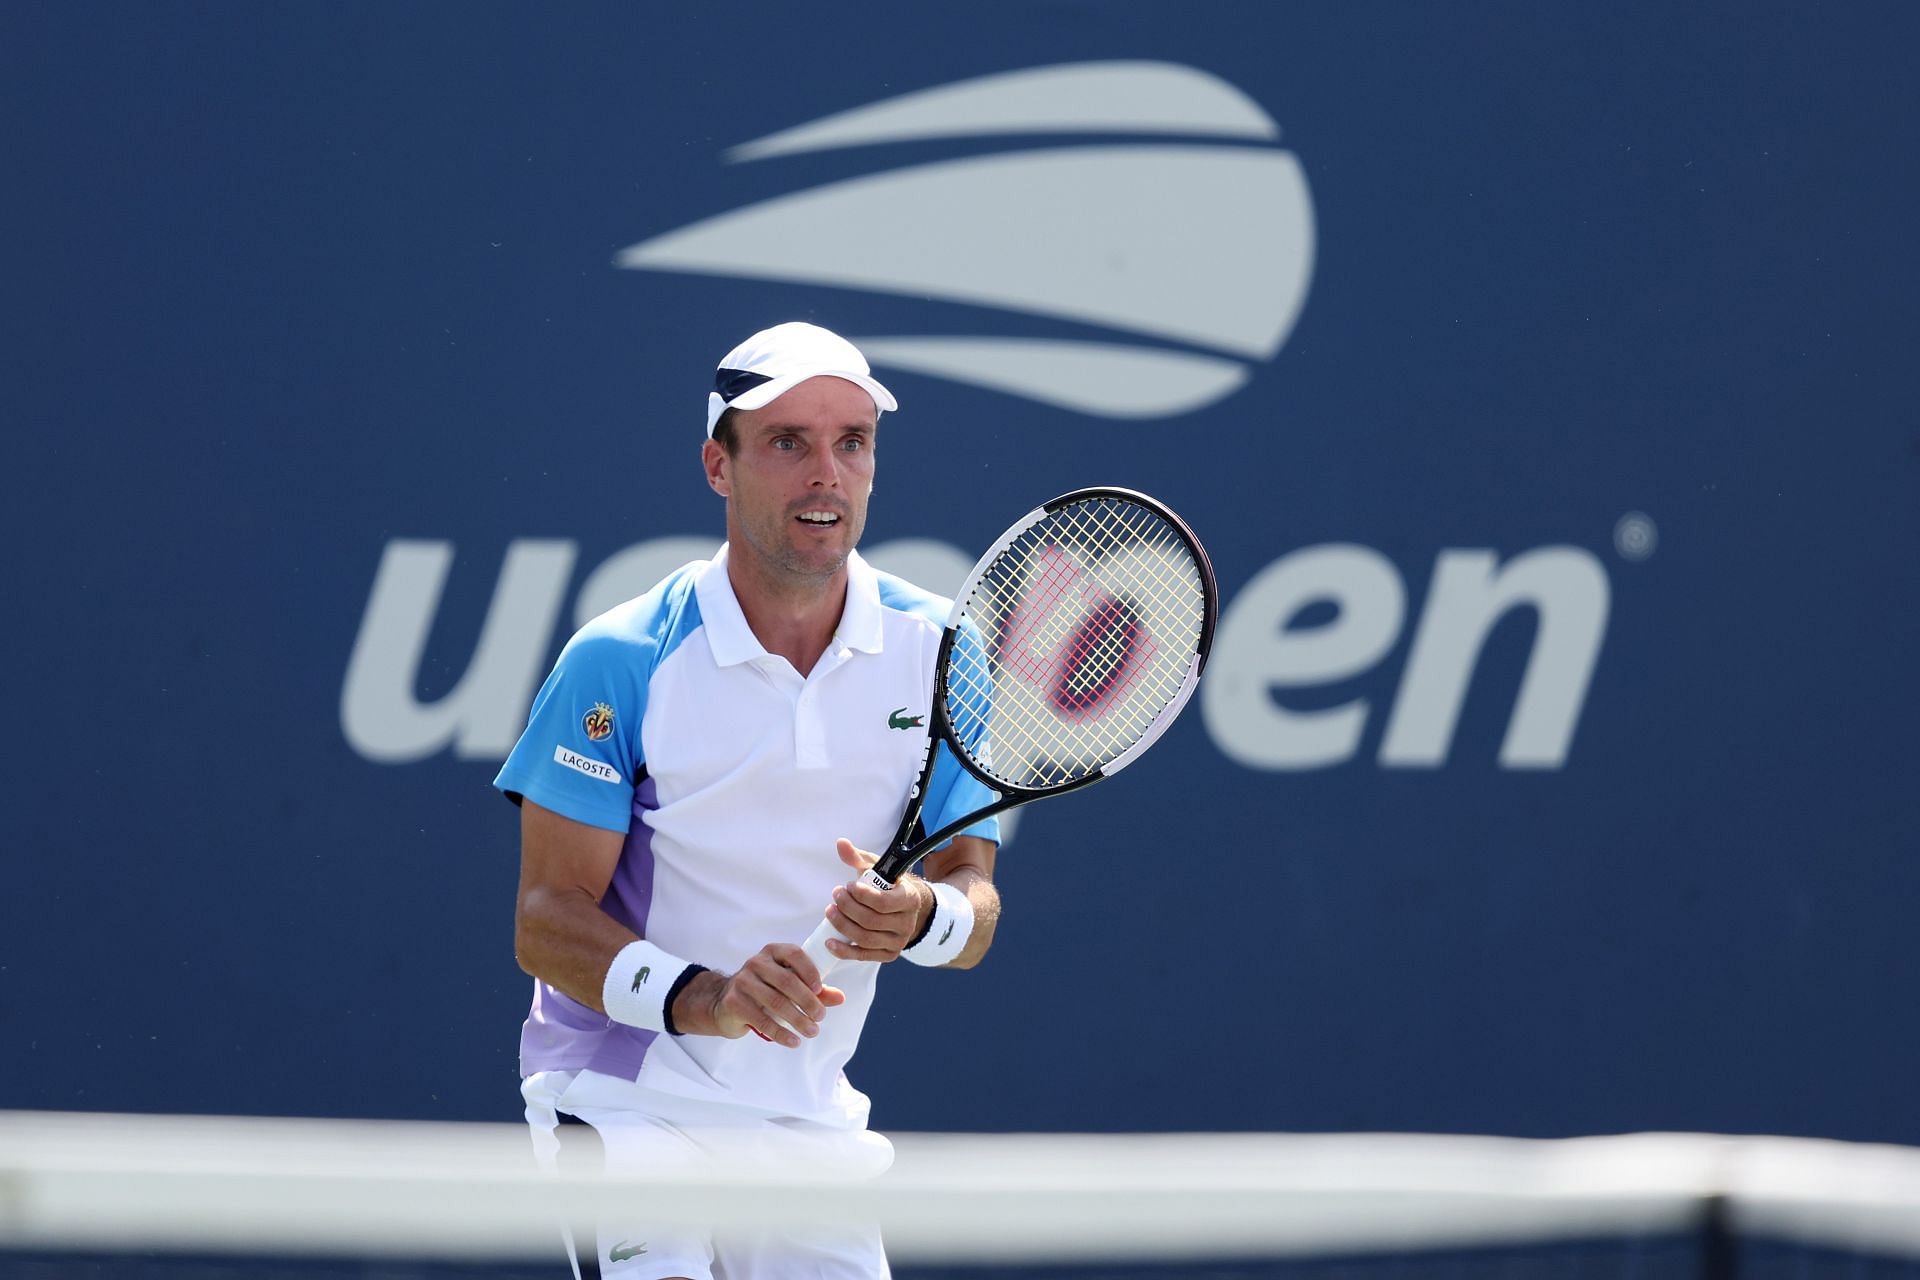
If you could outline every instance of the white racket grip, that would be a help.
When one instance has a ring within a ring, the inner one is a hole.
[[[829,938],[844,940],[824,917],[803,946],[803,950],[816,966],[823,981],[833,968],[839,963],[839,959],[827,950],[826,944]],[[868,869],[859,877],[860,881],[883,891],[893,888],[892,884]]]
[[[826,948],[826,942],[830,938],[839,936],[824,917],[802,947],[808,958],[813,961],[823,981],[838,962],[838,958],[832,955]]]

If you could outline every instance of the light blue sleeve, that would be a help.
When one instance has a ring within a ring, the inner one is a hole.
[[[934,772],[928,786],[928,799],[923,811],[923,826],[930,832],[998,799],[998,795],[961,766],[943,742],[938,748]],[[993,815],[969,826],[955,834],[979,837],[997,843],[1000,837],[998,815]]]
[[[527,727],[493,784],[511,797],[519,796],[576,821],[623,833],[630,829],[634,791],[644,766],[640,729],[657,646],[644,638],[616,635],[591,624],[568,643],[533,703]]]
[[[967,622],[956,635],[950,660],[948,710],[956,734],[977,760],[984,755],[992,702],[991,672],[978,631]],[[923,811],[923,826],[930,833],[1000,798],[997,793],[964,768],[944,742],[939,745]],[[1000,841],[997,815],[964,828],[959,834]]]

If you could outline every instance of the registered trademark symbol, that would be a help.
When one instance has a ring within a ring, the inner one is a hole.
[[[1613,531],[1614,545],[1620,556],[1630,561],[1644,561],[1652,556],[1658,545],[1658,528],[1651,517],[1640,511],[1629,511],[1618,520]]]

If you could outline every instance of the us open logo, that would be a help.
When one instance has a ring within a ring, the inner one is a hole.
[[[1313,271],[1316,229],[1305,177],[1266,111],[1231,84],[1196,68],[1161,62],[1092,62],[1025,69],[931,88],[793,126],[730,149],[730,164],[879,144],[991,139],[991,153],[913,163],[763,200],[652,236],[617,255],[621,268],[827,285],[999,309],[1030,331],[1058,324],[1061,337],[892,333],[852,335],[872,361],[1111,419],[1145,419],[1198,410],[1229,395],[1281,349],[1300,315]],[[1371,749],[1384,769],[1445,767],[1490,635],[1516,609],[1539,618],[1497,761],[1506,770],[1565,767],[1609,624],[1612,585],[1605,566],[1585,548],[1560,542],[1502,554],[1481,545],[1443,547],[1411,566],[1360,543],[1294,548],[1254,573],[1225,609],[1199,702],[1214,746],[1242,768],[1291,772],[1341,766]],[[362,758],[397,765],[451,749],[460,759],[504,759],[520,734],[542,676],[547,645],[575,581],[576,541],[525,537],[510,544],[469,664],[455,687],[430,704],[419,701],[420,667],[456,550],[451,540],[391,539],[383,554],[341,688],[342,733]],[[677,566],[712,553],[712,536],[676,534],[634,544],[595,564],[573,595],[574,627],[644,591]],[[1056,706],[1090,705],[1119,691],[1142,650],[1125,609],[1112,607],[1091,624],[1124,660],[1013,682],[1003,696],[1052,697]],[[972,556],[926,538],[872,548],[873,563],[940,591],[963,582]],[[1393,695],[1291,708],[1274,691],[1331,689],[1384,665],[1396,674]],[[1652,521],[1635,511],[1615,531],[1620,556],[1638,562],[1654,552]],[[609,765],[577,756],[560,764],[611,783],[623,781]],[[1299,630],[1299,613],[1332,602],[1334,622]]]
[[[1191,67],[1161,62],[1091,62],[1012,71],[923,90],[815,120],[733,147],[723,157],[732,164],[861,145],[978,137],[1091,134],[1147,139],[1030,146],[897,168],[773,198],[693,223],[626,248],[615,259],[620,267],[820,284],[987,306],[1097,328],[1098,339],[880,334],[853,338],[875,365],[919,372],[1108,418],[1145,418],[1194,411],[1228,396],[1280,350],[1304,305],[1314,258],[1314,221],[1305,177],[1293,154],[1278,148],[1279,127],[1253,100],[1220,78]]]

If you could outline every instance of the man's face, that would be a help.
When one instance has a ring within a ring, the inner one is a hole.
[[[716,442],[708,441],[703,458],[711,487],[729,499],[729,535],[737,555],[751,555],[759,569],[789,580],[830,578],[840,570],[862,534],[873,480],[877,412],[870,395],[856,384],[825,375],[796,385],[764,408],[735,415],[738,449],[731,457]]]

